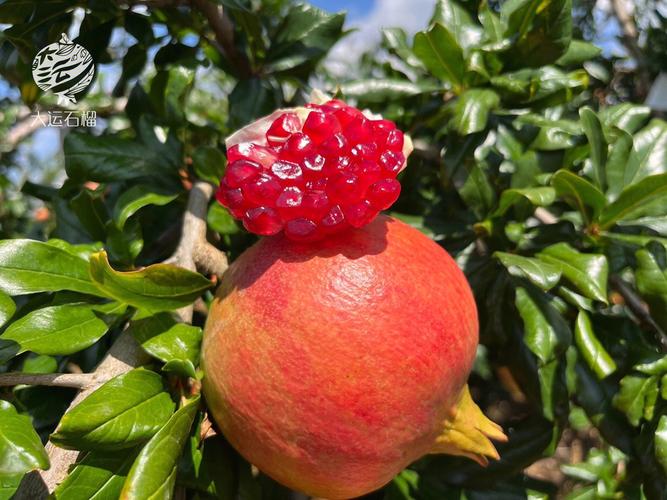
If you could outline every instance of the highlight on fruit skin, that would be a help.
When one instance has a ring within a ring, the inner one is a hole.
[[[278,110],[235,133],[226,141],[228,165],[216,195],[219,202],[230,210],[233,216],[241,220],[248,231],[261,235],[272,235],[282,232],[289,238],[302,241],[313,241],[352,227],[358,228],[372,221],[380,211],[389,208],[399,196],[401,187],[395,176],[404,168],[412,147],[411,141],[391,121],[363,112],[336,99],[331,99],[315,91],[310,103],[304,107]]]
[[[465,277],[448,253],[418,230],[383,214],[369,224],[307,244],[289,239],[283,234],[261,239],[231,264],[213,301],[205,328],[202,351],[203,390],[210,413],[229,442],[251,463],[282,484],[310,495],[334,500],[357,497],[380,488],[411,463],[432,452],[466,456],[482,464],[499,457],[490,439],[505,441],[502,429],[485,417],[470,396],[466,384],[478,343],[478,322],[474,298]]]

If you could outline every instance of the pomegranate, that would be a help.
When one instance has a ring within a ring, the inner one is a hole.
[[[470,397],[466,384],[478,341],[478,325],[474,298],[462,272],[442,248],[414,228],[382,214],[368,225],[309,243],[295,241],[285,234],[264,238],[240,256],[229,268],[213,302],[205,329],[202,361],[205,372],[203,389],[211,414],[228,440],[244,457],[278,482],[311,495],[333,499],[356,497],[379,488],[410,463],[428,453],[448,453],[468,456],[482,463],[498,454],[488,438],[505,440],[502,430],[483,415]],[[286,133],[276,125],[275,136]]]
[[[396,179],[412,149],[411,141],[392,122],[361,111],[338,100],[322,97],[304,107],[280,110],[235,134],[227,140],[228,167],[216,195],[219,202],[230,210],[231,214],[242,221],[247,230],[260,235],[273,235],[283,231],[288,238],[304,241],[313,241],[352,227],[361,227],[375,218],[379,211],[390,207],[400,195],[400,184]]]

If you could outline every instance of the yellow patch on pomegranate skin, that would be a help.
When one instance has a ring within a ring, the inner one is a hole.
[[[319,242],[298,243],[281,236],[263,238],[231,264],[211,308],[205,329],[202,361],[205,372],[203,388],[212,415],[231,444],[252,463],[279,482],[311,495],[333,499],[357,497],[382,486],[413,461],[433,451],[461,454],[483,462],[482,456],[498,456],[488,438],[503,439],[502,431],[484,417],[469,396],[465,384],[473,362],[478,339],[476,304],[466,280],[450,256],[439,246],[412,227],[383,215],[368,225]]]

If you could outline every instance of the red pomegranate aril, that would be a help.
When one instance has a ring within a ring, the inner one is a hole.
[[[266,174],[261,174],[256,178],[245,184],[242,188],[243,193],[246,199],[252,203],[259,205],[272,205],[282,190],[282,187],[278,181],[272,177]]]
[[[233,188],[237,188],[241,186],[250,179],[261,173],[262,169],[261,165],[253,161],[244,159],[239,159],[228,165],[225,176],[225,179],[228,185]]]
[[[331,99],[325,103],[325,106],[328,106],[336,109],[340,109],[343,108],[347,106],[344,102],[338,99]]]
[[[277,234],[279,232],[283,229],[283,224],[276,211],[269,207],[261,206],[260,207],[249,209],[243,218],[243,223],[247,230],[256,234],[265,236]]]
[[[360,202],[346,207],[345,206],[344,211],[345,218],[350,225],[356,228],[362,227],[370,222],[377,215],[378,211],[373,209],[368,201],[364,200]]]
[[[271,172],[278,178],[282,180],[288,181],[292,181],[297,179],[301,179],[303,174],[300,166],[296,163],[284,160],[277,160],[271,167]]]
[[[275,204],[277,208],[287,209],[294,208],[301,206],[303,198],[303,193],[301,189],[295,186],[289,186],[284,189],[278,197]]]
[[[281,149],[281,157],[290,160],[298,161],[305,157],[309,153],[311,152],[314,146],[310,137],[300,132],[297,132],[289,137]]]
[[[227,207],[231,209],[238,209],[244,207],[245,201],[242,192],[240,188],[232,188],[222,185],[219,188],[216,193],[216,199],[222,204]]]
[[[350,170],[352,163],[351,159],[347,156],[341,156],[334,159],[333,158],[326,162],[324,169],[326,174],[329,176],[331,176],[338,174],[336,173]]]
[[[370,142],[373,138],[373,132],[368,119],[362,115],[358,115],[353,121],[349,123],[345,129],[345,134],[351,142],[357,144]]]
[[[298,116],[294,113],[285,113],[273,122],[269,128],[266,134],[267,141],[270,146],[280,146],[288,139],[290,135],[299,131],[301,127],[301,122]]]
[[[313,154],[305,157],[302,163],[302,170],[305,178],[310,179],[316,178],[321,175],[323,168],[325,164],[325,157],[319,154]]]
[[[316,180],[306,181],[306,189],[314,191],[325,191],[328,184],[328,178],[324,177]]]
[[[366,143],[364,144],[358,144],[351,149],[351,156],[358,158],[369,159],[373,160],[378,158],[378,149],[375,143]]]
[[[327,194],[333,202],[341,204],[347,204],[356,202],[360,200],[364,193],[364,187],[361,183],[358,176],[348,172],[342,172],[329,181],[327,188]]]
[[[345,128],[356,119],[364,115],[358,110],[348,106],[345,106],[334,112],[334,115],[337,119],[342,127]]]
[[[325,216],[321,219],[321,224],[324,229],[328,231],[335,230],[345,226],[345,217],[339,205],[334,205]]]
[[[386,172],[395,175],[400,172],[405,161],[405,159],[402,153],[389,150],[390,151],[386,151],[380,155],[380,164]]]
[[[400,195],[401,187],[400,183],[396,179],[391,178],[378,181],[371,185],[366,192],[366,198],[372,207],[377,210],[384,210],[393,205]]]
[[[324,140],[321,145],[321,148],[324,154],[328,156],[335,156],[339,155],[347,149],[347,142],[344,135],[341,133],[337,133],[332,135]]]
[[[288,221],[285,225],[285,234],[289,237],[299,240],[303,239],[304,240],[312,238],[316,234],[317,226],[313,221],[305,218],[298,218]]]
[[[362,160],[358,163],[357,168],[360,176],[366,186],[370,185],[382,178],[383,174],[381,167],[374,161],[370,160]]]
[[[402,132],[398,129],[394,129],[389,132],[386,139],[385,143],[386,147],[393,151],[399,152],[402,151],[404,144],[404,137]]]
[[[303,194],[301,205],[302,210],[307,216],[313,220],[317,220],[323,216],[328,210],[330,205],[328,197],[324,191],[319,191],[309,190]]]
[[[253,161],[261,165],[262,167],[267,168],[277,159],[277,154],[267,147],[248,142],[243,142],[228,148],[227,155],[228,164],[240,159],[245,159]]]
[[[303,132],[311,138],[317,145],[332,135],[337,133],[341,130],[341,126],[335,116],[318,111],[311,111],[303,124]]]

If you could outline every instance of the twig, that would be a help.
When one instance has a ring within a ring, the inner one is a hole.
[[[230,62],[239,72],[241,77],[247,78],[253,74],[249,63],[245,56],[239,53],[234,42],[234,27],[232,22],[228,15],[222,6],[217,5],[208,0],[192,0],[192,5],[198,9],[207,19],[211,28],[214,32],[217,43],[216,48],[222,52]]]
[[[20,372],[10,372],[8,373],[0,374],[0,386],[33,385],[63,387],[70,387],[79,389],[83,389],[92,384],[100,382],[93,374],[87,374],[83,373],[77,374],[55,373],[51,374],[32,374]]]
[[[215,274],[222,274],[226,268],[227,262],[226,256],[206,241],[206,217],[208,202],[213,192],[213,187],[207,183],[199,181],[194,184],[190,194],[183,222],[182,236],[174,256],[167,261],[190,270],[195,270],[197,266],[209,268]],[[120,335],[96,370],[90,375],[96,382],[88,385],[75,397],[67,410],[74,407],[99,387],[102,383],[148,362],[149,357],[126,329]],[[50,443],[45,446],[52,466],[46,471],[34,471],[25,476],[17,492],[13,498],[31,500],[46,498],[67,475],[70,467],[79,457],[79,451],[59,448]],[[185,322],[191,322],[193,306],[191,305],[178,311],[180,318]]]
[[[536,207],[534,214],[535,218],[537,219],[542,223],[546,225],[554,224],[558,222],[558,219],[549,211],[542,207]]]
[[[632,288],[630,285],[617,275],[610,276],[610,282],[613,288],[623,297],[625,304],[633,314],[640,326],[654,334],[661,346],[662,351],[667,353],[667,335],[655,321],[651,315],[648,306]]]

